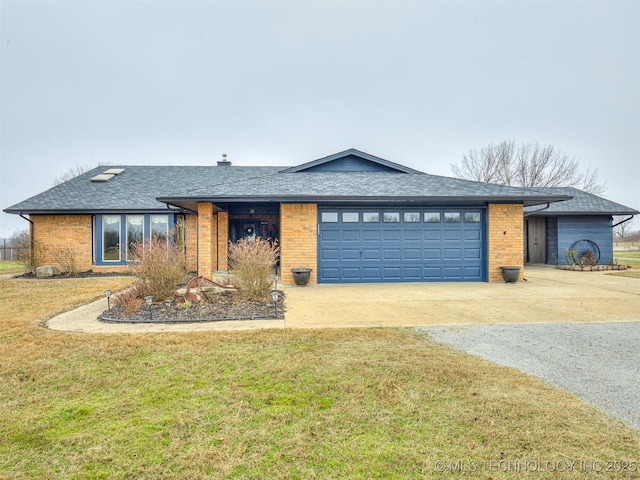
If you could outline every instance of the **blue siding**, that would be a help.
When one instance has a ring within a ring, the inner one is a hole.
[[[558,243],[557,247],[559,264],[567,264],[567,260],[565,250],[570,249],[574,242],[581,240],[590,240],[597,244],[600,250],[600,264],[607,264],[611,262],[613,257],[613,241],[612,222],[610,216],[562,216],[557,219],[558,237]]]
[[[546,227],[546,231],[547,237],[546,236],[547,254],[547,264],[556,264],[560,263],[562,259],[560,255],[558,255],[558,219],[555,217],[547,217]]]
[[[400,173],[398,171],[384,165],[372,162],[354,155],[348,155],[348,156],[315,166],[308,169],[306,171],[335,171],[368,172],[393,172]]]

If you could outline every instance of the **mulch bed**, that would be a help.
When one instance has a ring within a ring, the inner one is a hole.
[[[176,299],[160,304],[152,304],[151,309],[151,315],[148,306],[143,306],[136,311],[128,314],[124,311],[124,307],[114,307],[109,311],[105,311],[100,317],[100,321],[123,323],[190,323],[235,320],[276,319],[273,300],[249,300],[236,293],[222,292],[211,296],[209,301],[204,301],[200,303],[179,303]],[[284,295],[281,291],[281,295],[277,303],[279,320],[284,318]]]

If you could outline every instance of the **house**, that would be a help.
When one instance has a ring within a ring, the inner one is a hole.
[[[570,252],[578,242],[587,243],[599,254],[598,264],[610,264],[613,260],[613,216],[626,216],[629,221],[638,211],[575,188],[567,187],[544,188],[551,193],[572,196],[570,200],[550,204],[541,208],[537,207],[524,207],[525,223],[525,261],[531,263],[542,263],[563,265],[571,263]]]
[[[502,281],[500,266],[523,266],[524,238],[523,223],[526,208],[531,222],[540,216],[536,209],[546,208],[549,215],[556,203],[573,199],[577,192],[500,186],[428,174],[352,149],[293,167],[259,167],[233,166],[225,158],[214,166],[137,166],[99,167],[4,210],[22,216],[30,222],[34,237],[50,255],[63,248],[71,247],[80,270],[113,271],[127,268],[128,244],[141,239],[174,237],[174,241],[184,251],[189,269],[205,276],[228,269],[228,242],[247,236],[278,238],[281,250],[280,267],[283,283],[292,283],[291,268],[312,268],[311,283],[443,281]],[[545,220],[548,233],[553,231],[553,221]],[[557,248],[565,248],[563,239]],[[558,216],[558,226],[565,224]]]

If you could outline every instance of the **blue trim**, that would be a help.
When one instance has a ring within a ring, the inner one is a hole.
[[[150,238],[151,227],[150,226],[150,215],[166,215],[168,218],[168,229],[169,233],[175,226],[176,220],[176,213],[159,212],[149,213],[130,212],[128,213],[110,213],[96,214],[93,218],[93,239],[92,243],[93,253],[93,264],[99,266],[124,266],[129,264],[126,258],[126,243],[127,239],[126,220],[127,215],[143,215],[144,219],[143,238],[146,240]],[[103,215],[120,215],[120,242],[121,260],[117,261],[107,261],[103,260]],[[171,236],[168,240],[172,241]]]

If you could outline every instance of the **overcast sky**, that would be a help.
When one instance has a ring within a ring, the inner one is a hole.
[[[553,145],[580,160],[584,168],[596,169],[609,186],[604,197],[640,210],[640,1],[439,2],[352,2],[58,1],[0,0],[1,32],[1,159],[0,208],[6,208],[52,186],[53,178],[76,165],[121,164],[158,165],[214,164],[224,151],[235,165],[296,165],[352,147],[428,173],[451,175],[450,165],[470,149],[508,139]],[[29,225],[20,217],[1,213],[0,238]]]

